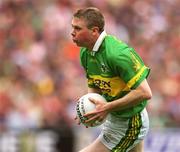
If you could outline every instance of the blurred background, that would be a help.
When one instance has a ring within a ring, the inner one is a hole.
[[[148,110],[150,117],[150,124],[151,128],[145,143],[145,152],[180,152],[180,48],[180,0],[73,0],[0,0],[0,152],[75,152],[90,143],[98,135],[100,127],[86,129],[85,127],[76,125],[73,119],[75,115],[75,106],[77,98],[86,93],[87,89],[84,72],[79,62],[79,48],[71,41],[71,21],[73,12],[82,7],[89,6],[95,6],[99,8],[105,16],[106,22],[106,30],[109,34],[113,34],[135,48],[145,62],[151,69],[151,73],[148,80],[154,96],[148,105]]]

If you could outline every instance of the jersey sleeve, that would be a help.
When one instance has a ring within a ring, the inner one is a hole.
[[[113,55],[110,60],[111,60],[111,66],[116,74],[126,83],[126,87],[124,90],[134,89],[135,88],[145,79],[146,79],[149,74],[150,70],[149,68],[144,65],[144,63],[140,57],[135,51],[133,48],[127,48],[122,51],[116,51],[116,54]]]

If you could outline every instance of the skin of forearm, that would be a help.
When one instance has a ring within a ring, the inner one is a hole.
[[[105,109],[109,112],[117,111],[132,107],[138,104],[145,99],[150,99],[149,95],[141,90],[133,90],[130,92],[125,96],[121,98],[108,103],[105,105]]]

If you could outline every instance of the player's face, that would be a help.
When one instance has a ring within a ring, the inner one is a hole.
[[[89,48],[92,42],[92,36],[93,36],[92,32],[93,34],[92,30],[87,28],[86,23],[83,19],[78,18],[74,17],[76,18],[73,18],[72,23],[72,29],[71,36],[72,34],[72,39],[77,45],[81,47],[85,47]]]

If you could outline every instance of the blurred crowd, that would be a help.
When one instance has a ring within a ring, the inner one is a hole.
[[[115,35],[136,49],[147,65],[152,69],[148,80],[153,93],[153,97],[148,106],[148,110],[150,115],[151,126],[155,128],[174,127],[180,127],[180,0],[82,0],[1,0],[0,3],[0,131],[12,129],[51,128],[63,128],[72,135],[71,128],[74,124],[73,117],[75,116],[74,109],[76,99],[86,92],[86,80],[81,66],[79,62],[79,48],[72,42],[70,33],[71,31],[71,21],[73,12],[79,8],[87,6],[95,6],[99,8],[105,16],[107,33]]]

